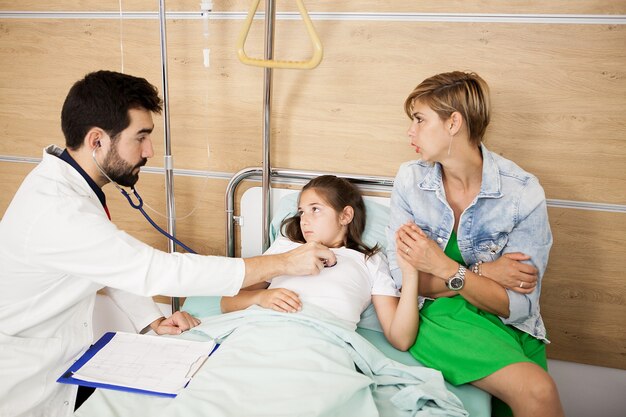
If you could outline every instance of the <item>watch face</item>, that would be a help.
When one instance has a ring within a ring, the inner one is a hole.
[[[453,277],[449,282],[449,287],[454,290],[457,290],[462,288],[464,283],[463,279],[462,279],[458,277]]]

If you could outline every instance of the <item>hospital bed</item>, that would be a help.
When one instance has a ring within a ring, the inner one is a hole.
[[[259,255],[263,250],[263,222],[259,208],[263,203],[263,190],[259,187],[252,187],[242,194],[239,215],[234,213],[234,197],[238,184],[244,179],[258,176],[258,169],[247,169],[235,175],[228,188],[226,198],[227,224],[227,252],[234,257],[238,245],[242,257]],[[132,415],[140,410],[151,415],[168,407],[171,399],[145,396],[130,393],[102,390],[98,390],[77,412],[76,416],[119,416]],[[356,332],[362,336],[386,356],[402,364],[417,367],[422,367],[408,352],[401,352],[392,347],[384,337],[372,306],[363,313]],[[387,224],[389,211],[389,197],[366,196],[367,224],[364,239],[367,244],[376,242],[386,246],[385,228]],[[490,396],[485,392],[471,385],[453,386],[445,382],[445,386],[460,399],[470,416],[487,417],[491,415],[491,405]],[[270,191],[272,212],[272,220],[268,228],[271,242],[278,232],[280,221],[295,211],[298,190],[283,188],[274,188]],[[223,316],[220,310],[220,297],[189,297],[185,301],[182,309],[195,316],[202,318]],[[389,194],[392,183],[391,179],[359,176],[346,176],[366,191]],[[272,173],[273,178],[283,177],[283,183],[304,183],[309,178],[321,174],[302,171],[279,172],[275,169]],[[179,415],[193,415],[195,411],[203,409],[202,399],[212,394],[205,396],[185,396],[187,413]],[[235,226],[240,228],[240,245],[235,244]],[[194,334],[184,334],[183,337],[194,339]],[[333,384],[333,377],[329,375],[329,384]]]

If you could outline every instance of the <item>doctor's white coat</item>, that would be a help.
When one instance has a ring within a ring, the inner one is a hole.
[[[162,315],[148,296],[159,294],[173,296],[206,295],[234,295],[239,291],[245,272],[243,260],[187,254],[170,254],[159,251],[141,242],[122,231],[109,221],[99,200],[82,176],[72,167],[56,156],[63,150],[53,145],[44,150],[43,160],[25,179],[0,222],[0,417],[39,416],[51,417],[72,415],[77,387],[57,383],[56,380],[93,341],[92,314],[97,290],[104,288],[139,330]]]

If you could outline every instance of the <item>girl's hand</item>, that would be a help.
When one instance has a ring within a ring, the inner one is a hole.
[[[274,310],[280,312],[289,312],[294,313],[301,310],[302,306],[298,295],[292,291],[282,288],[277,288],[260,291],[258,304],[262,307]]]
[[[482,275],[513,291],[524,294],[532,292],[536,288],[538,276],[536,267],[520,262],[531,258],[520,252],[513,253],[507,253],[503,255],[495,261],[482,264],[480,268]]]
[[[422,231],[418,226],[411,222],[404,225],[399,228],[396,233],[396,246],[398,257],[406,261],[417,270],[429,273],[439,278],[446,279],[454,275],[458,269],[458,264],[448,257],[441,248]]]
[[[458,294],[458,292],[447,288],[445,281],[441,280],[429,273],[421,272],[420,271],[419,275],[419,285],[420,295],[431,298],[448,297],[452,297]]]
[[[398,233],[396,233],[396,240],[397,262],[398,266],[403,272],[406,270],[414,270],[416,269],[409,260],[406,252],[406,248],[403,250],[400,249],[405,245],[398,237]],[[400,256],[404,254],[406,256]],[[409,251],[410,254],[410,248]]]
[[[418,271],[409,261],[404,255],[406,255],[403,251],[398,251],[396,259],[397,259],[397,264],[401,271],[402,275],[402,283],[409,279],[413,279],[417,280],[418,276]],[[396,248],[401,248],[402,242],[396,237]]]

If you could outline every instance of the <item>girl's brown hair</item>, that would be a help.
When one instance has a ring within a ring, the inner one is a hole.
[[[303,187],[302,192],[309,190],[315,190],[321,198],[338,213],[342,212],[346,206],[351,206],[354,211],[353,219],[347,226],[345,247],[364,253],[368,258],[381,250],[378,244],[372,248],[368,247],[362,240],[362,235],[364,231],[366,223],[366,211],[364,202],[361,194],[359,190],[356,186],[345,179],[337,177],[333,175],[323,175],[313,179]],[[281,234],[286,237],[295,242],[302,243],[306,243],[300,225],[300,216],[298,215],[284,219],[281,224]]]

